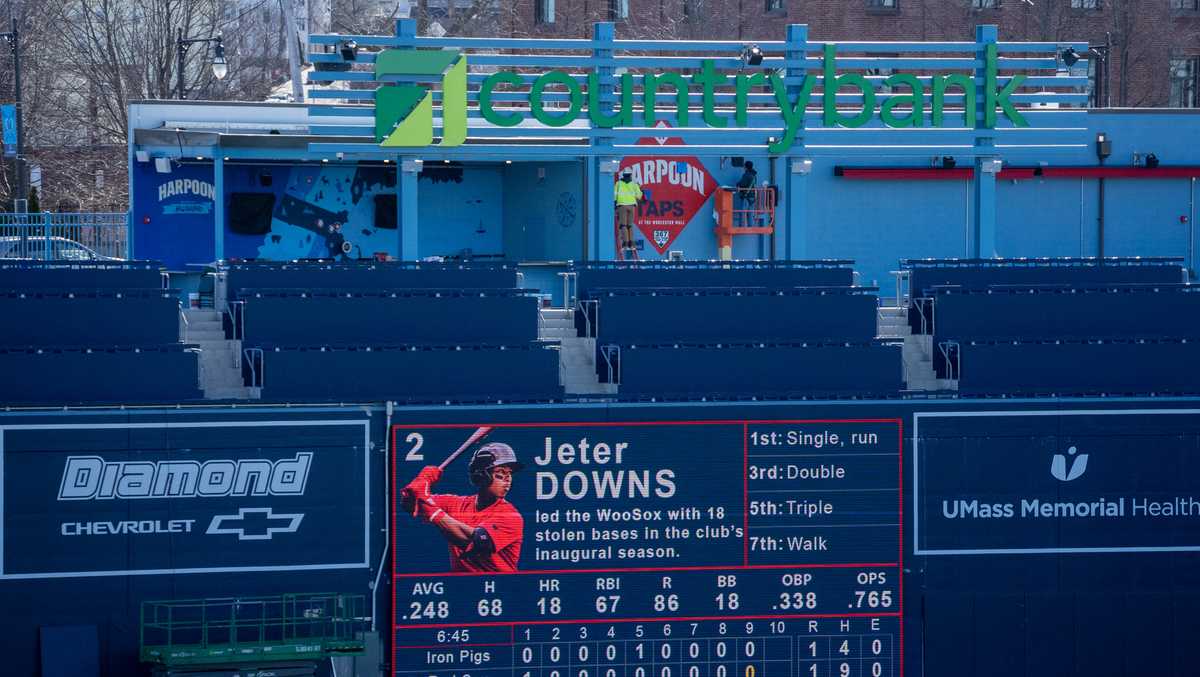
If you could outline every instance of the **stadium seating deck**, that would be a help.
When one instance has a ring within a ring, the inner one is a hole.
[[[584,304],[584,312],[590,314],[588,321],[581,318],[576,322],[592,322],[599,343],[694,341],[764,341],[793,340],[866,341],[876,336],[876,299],[874,288],[826,287],[778,289],[758,288],[640,288],[593,289],[589,296],[599,304]]]
[[[230,294],[229,300],[237,300],[238,291],[244,289],[278,289],[287,288],[311,290],[321,289],[366,290],[412,288],[513,288],[517,286],[517,266],[512,263],[440,263],[406,262],[362,263],[247,262],[230,264],[226,270],[226,286]]]
[[[697,394],[710,394],[714,396],[873,397],[895,396],[902,388],[902,367],[899,345],[876,342],[840,343],[713,343],[632,344],[620,346],[619,352],[611,353],[622,396],[691,397]]]
[[[757,287],[848,286],[853,283],[853,272],[849,266],[853,262],[842,260],[824,260],[820,261],[774,261],[602,262],[575,264],[572,269],[577,275],[577,298],[587,298],[592,289],[624,287]]]
[[[160,263],[147,261],[109,262],[36,261],[0,261],[0,289],[14,290],[127,289],[162,289],[164,285]]]
[[[987,290],[961,290],[957,288],[933,288],[935,343],[947,339],[1030,338],[1090,338],[1159,336],[1168,337],[1200,337],[1200,290],[1182,285],[1113,285],[1097,288],[1059,287],[992,287]]]
[[[179,310],[178,295],[170,290],[148,289],[93,289],[71,290],[54,289],[25,291],[0,291],[0,345],[150,345],[170,343],[179,340]]]
[[[1200,364],[1200,341],[1153,339],[1123,340],[989,341],[962,342],[957,345],[961,360],[961,371],[958,375],[960,394],[973,396],[1098,395],[1194,394],[1200,391],[1194,365]]]
[[[558,352],[539,342],[515,345],[382,345],[358,346],[266,346],[245,363],[246,376],[262,375],[263,398],[272,400],[359,401],[390,400],[409,403],[443,401],[547,401],[561,399]]]
[[[380,341],[403,343],[514,343],[537,340],[539,299],[520,290],[418,289],[394,290],[243,290],[238,292],[245,306],[239,317],[244,320],[244,339],[247,345],[272,344],[370,343]]]
[[[176,343],[156,346],[24,347],[3,347],[0,351],[0,403],[11,405],[56,405],[86,403],[182,402],[200,398],[197,357],[194,346]]]

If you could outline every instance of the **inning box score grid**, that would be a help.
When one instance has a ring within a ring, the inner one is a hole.
[[[561,423],[400,425],[393,427],[395,504],[393,518],[393,673],[447,677],[902,677],[902,422],[898,419],[816,421],[757,420]],[[398,496],[428,465],[436,466],[486,425],[486,435],[447,466],[430,489],[430,507],[422,515]],[[468,472],[473,456],[492,444],[507,445],[521,465],[508,480]],[[457,525],[446,526],[444,514],[426,518],[442,507]]]

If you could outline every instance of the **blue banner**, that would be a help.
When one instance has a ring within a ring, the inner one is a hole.
[[[1200,494],[1194,481],[1200,469],[1200,411],[1193,409],[1136,410],[1079,410],[1068,411],[934,412],[916,414],[915,479],[916,555],[1131,553],[1200,551]]]
[[[17,147],[17,116],[15,104],[0,104],[0,130],[2,130],[2,135],[3,151],[5,156],[11,157],[16,155]]]
[[[263,421],[20,425],[0,426],[0,519],[5,547],[0,552],[0,579],[261,571],[293,571],[368,567],[368,422],[364,420]]]

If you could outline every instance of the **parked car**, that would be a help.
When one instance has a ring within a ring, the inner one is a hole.
[[[50,241],[50,256],[46,257],[46,238],[38,236],[0,236],[0,259],[44,260],[48,258],[52,260],[83,261],[117,261],[122,259],[99,254],[92,249],[78,242],[59,236],[51,236]]]

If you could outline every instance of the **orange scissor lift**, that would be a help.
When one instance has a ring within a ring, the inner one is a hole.
[[[731,260],[733,237],[739,235],[773,235],[775,228],[775,218],[776,188],[770,187],[741,189],[733,187],[719,187],[714,198],[717,217],[715,231],[718,242],[719,260]],[[743,200],[738,199],[739,193],[751,198]],[[740,203],[735,209],[735,202]]]

